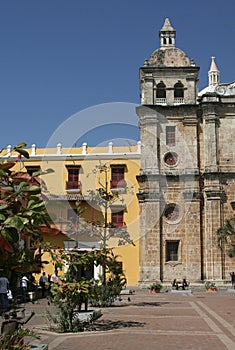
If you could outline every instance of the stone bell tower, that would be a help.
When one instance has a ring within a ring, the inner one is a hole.
[[[176,32],[167,18],[159,34],[160,47],[151,54],[140,69],[141,106],[137,107],[142,147],[140,172],[137,178],[139,185],[138,197],[140,208],[140,285],[147,285],[157,280],[171,282],[175,279],[187,278],[191,283],[211,279],[221,282],[230,279],[230,272],[235,270],[235,258],[227,254],[229,247],[224,243],[218,244],[218,229],[230,218],[234,217],[235,205],[235,158],[234,154],[235,142],[234,132],[235,128],[235,83],[220,83],[220,74],[213,56],[208,74],[208,86],[198,93],[197,83],[199,70],[183,51],[175,47]]]
[[[156,280],[171,281],[175,278],[189,277],[194,280],[200,280],[202,276],[201,260],[203,255],[201,237],[201,209],[199,171],[200,162],[199,157],[199,119],[197,114],[198,104],[197,100],[198,94],[197,86],[199,69],[191,59],[180,49],[175,46],[176,32],[167,17],[159,33],[160,47],[151,54],[140,69],[141,106],[137,107],[142,146],[141,165],[140,173],[137,177],[139,188],[138,196],[140,208],[140,285],[146,285]]]

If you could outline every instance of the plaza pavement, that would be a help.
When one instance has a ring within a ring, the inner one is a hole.
[[[45,316],[46,310],[52,307],[47,305],[47,299],[40,299],[37,304],[27,303],[26,308],[27,314],[34,310],[36,314],[28,323],[27,327],[32,328],[41,336],[40,340],[33,340],[32,344],[41,343],[48,344],[48,350],[150,350],[155,349],[162,350],[177,349],[190,350],[235,350],[235,292],[222,291],[217,293],[196,292],[190,293],[180,293],[162,292],[158,294],[149,294],[148,290],[137,289],[134,295],[130,296],[130,302],[127,295],[122,295],[122,300],[112,307],[102,309],[103,316],[94,323],[95,331],[87,331],[80,333],[57,334],[49,331]]]

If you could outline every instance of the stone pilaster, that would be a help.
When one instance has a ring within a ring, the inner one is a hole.
[[[161,114],[150,108],[146,107],[138,107],[136,110],[138,115],[140,118],[139,125],[141,129],[141,142],[142,146],[141,165],[141,169],[142,173],[147,174],[159,174],[159,163],[157,155],[159,154],[159,144],[160,126],[159,119],[161,119]]]
[[[185,253],[186,277],[188,280],[195,281],[199,281],[202,279],[203,271],[203,267],[201,263],[203,255],[202,241],[201,226],[201,206],[202,194],[196,190],[191,189],[190,191],[188,190],[183,193],[184,198],[185,220],[185,237],[184,241],[185,249]]]
[[[217,231],[221,224],[221,198],[223,194],[219,189],[205,189],[205,218],[204,255],[205,277],[207,279],[222,279],[223,271],[222,265],[221,252],[218,246],[218,238]]]
[[[160,198],[153,200],[152,198],[150,201],[146,199],[144,202],[140,202],[140,276],[139,285],[143,286],[148,285],[154,281],[161,279],[161,253],[160,230]]]
[[[204,137],[204,166],[205,172],[216,172],[218,169],[218,160],[219,162],[218,153],[219,146],[218,143],[218,133],[219,119],[216,113],[216,111],[214,105],[204,105],[202,109],[203,111],[203,115]]]

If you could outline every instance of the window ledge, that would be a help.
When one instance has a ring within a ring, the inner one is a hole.
[[[79,188],[75,189],[66,189],[66,192],[69,193],[80,193],[81,191],[81,189]]]
[[[182,265],[182,261],[167,261],[166,260],[165,265],[169,265],[173,267],[177,266],[178,265]]]
[[[111,191],[114,192],[122,193],[126,193],[126,187],[117,187],[115,188],[111,188]]]

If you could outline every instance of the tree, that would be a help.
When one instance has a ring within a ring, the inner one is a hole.
[[[98,222],[92,222],[92,224],[95,228],[95,235],[98,236],[101,242],[101,247],[104,253],[106,252],[110,238],[118,237],[119,239],[118,245],[131,244],[135,244],[130,238],[130,236],[125,226],[121,227],[113,227],[112,223],[108,222],[108,211],[111,207],[120,197],[118,192],[113,192],[109,191],[108,186],[108,172],[110,171],[110,167],[105,164],[101,164],[94,169],[94,173],[104,174],[104,184],[99,177],[99,183],[100,187],[95,191],[90,191],[91,202],[100,207],[103,208],[104,215],[104,219],[102,223]],[[102,284],[106,284],[106,270],[107,268],[106,263],[105,259],[102,268]]]
[[[229,257],[235,257],[235,217],[234,217],[230,219],[227,219],[225,225],[222,227],[218,229],[218,241],[219,245],[223,250],[223,248],[225,244],[228,248],[227,253]]]
[[[19,155],[14,162],[5,157],[2,151],[3,156],[0,161],[0,268],[5,271],[12,280],[13,276],[9,276],[9,271],[26,273],[27,272],[33,272],[33,270],[40,262],[40,253],[37,249],[38,255],[33,253],[32,248],[37,248],[42,239],[42,233],[45,228],[50,228],[48,215],[46,209],[46,204],[40,197],[41,191],[39,175],[43,174],[39,172],[31,175],[26,172],[20,171],[14,171],[13,169],[17,161],[21,161],[21,157],[29,158],[29,153],[25,150],[26,144],[21,142],[13,150]],[[51,172],[50,168],[47,172]]]
[[[82,331],[95,319],[101,316],[101,314],[96,314],[90,322],[82,322],[79,318],[79,313],[81,309],[81,304],[84,302],[87,308],[88,298],[93,305],[101,307],[110,306],[116,299],[126,281],[125,277],[115,255],[111,251],[93,250],[84,252],[80,252],[75,248],[69,251],[60,250],[54,255],[55,265],[61,266],[67,266],[67,271],[58,281],[51,286],[50,291],[52,296],[51,301],[56,309],[56,314],[49,313],[48,318],[54,321],[59,327],[62,332],[71,332]],[[78,276],[79,267],[81,266],[85,269],[89,269],[91,265],[103,266],[105,260],[109,277],[109,282],[105,285],[101,285],[99,280],[92,279],[88,280]]]

